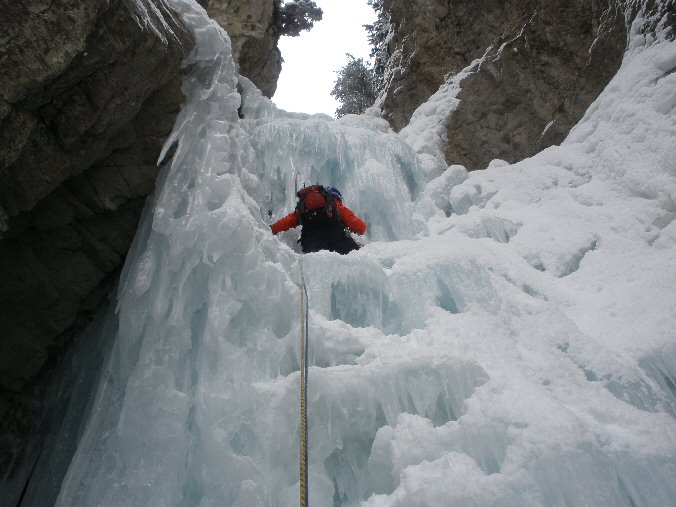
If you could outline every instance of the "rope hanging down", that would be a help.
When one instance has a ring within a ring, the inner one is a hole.
[[[301,315],[300,353],[301,357],[300,368],[301,377],[300,422],[300,477],[299,481],[300,489],[300,507],[308,507],[308,483],[307,414],[308,363],[307,365],[308,352],[309,330],[308,325],[309,317],[307,295],[307,290],[304,278],[302,253],[299,262],[300,263],[301,283],[301,296],[300,300],[301,306]]]

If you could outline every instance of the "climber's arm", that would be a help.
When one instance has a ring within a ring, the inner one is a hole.
[[[296,227],[300,224],[298,214],[295,210],[293,212],[279,220],[270,226],[273,234],[277,234],[288,230]]]
[[[363,235],[366,231],[367,226],[365,222],[357,216],[350,209],[345,206],[339,201],[337,201],[337,205],[340,216],[342,220],[345,225],[349,230],[358,234]]]

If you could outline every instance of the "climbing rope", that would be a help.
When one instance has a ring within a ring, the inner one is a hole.
[[[301,357],[300,368],[301,377],[300,422],[300,507],[308,507],[308,455],[307,446],[308,442],[307,433],[307,397],[308,375],[308,367],[307,363],[309,334],[308,323],[308,313],[307,290],[304,277],[302,253],[299,262],[300,263],[301,283],[301,296],[300,300],[301,308],[301,314],[300,353]]]

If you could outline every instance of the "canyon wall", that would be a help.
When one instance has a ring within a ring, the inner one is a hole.
[[[389,57],[386,71],[387,83],[382,95],[383,114],[395,130],[403,129],[417,107],[428,99],[449,76],[456,75],[477,59],[484,58],[479,68],[462,81],[457,108],[448,121],[446,155],[448,164],[461,164],[472,170],[486,167],[495,158],[513,162],[531,156],[544,148],[561,142],[619,68],[626,43],[626,6],[612,0],[554,0],[549,2],[504,0],[455,1],[439,0],[382,0],[382,13],[391,26],[386,51]]]

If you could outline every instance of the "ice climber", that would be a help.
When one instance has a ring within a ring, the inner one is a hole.
[[[298,202],[295,210],[283,218],[271,225],[273,235],[302,225],[300,241],[303,253],[315,252],[321,250],[328,250],[342,254],[346,254],[361,247],[350,235],[346,229],[361,235],[365,233],[367,224],[342,203],[342,195],[336,188],[319,185],[312,185],[297,191]]]

